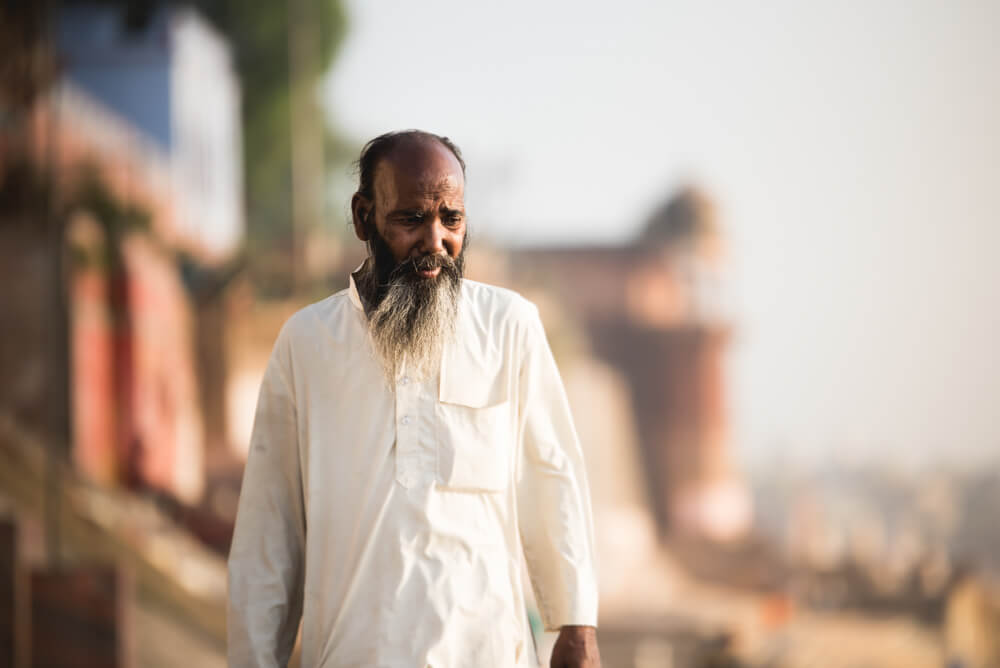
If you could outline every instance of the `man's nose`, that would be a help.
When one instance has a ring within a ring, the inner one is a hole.
[[[426,254],[441,254],[445,253],[444,238],[445,228],[439,219],[436,218],[427,222],[425,226],[422,251]]]

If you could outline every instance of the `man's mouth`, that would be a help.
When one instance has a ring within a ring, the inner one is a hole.
[[[412,268],[415,274],[421,278],[428,279],[437,277],[441,272],[442,267],[449,263],[449,258],[439,255],[431,255],[412,259]]]
[[[418,269],[417,272],[418,276],[425,278],[433,278],[437,276],[441,270],[440,266],[429,269]]]

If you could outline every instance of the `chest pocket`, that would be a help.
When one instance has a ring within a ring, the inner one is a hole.
[[[510,474],[514,435],[513,405],[508,395],[508,382],[502,368],[492,368],[482,356],[466,349],[463,354],[447,356],[442,363],[436,419],[438,433],[437,446],[437,477],[439,487],[462,491],[500,491],[507,487]]]

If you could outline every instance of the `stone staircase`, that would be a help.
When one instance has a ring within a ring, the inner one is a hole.
[[[0,414],[0,511],[0,569],[0,666],[61,668],[148,667],[222,668],[225,664],[225,610],[226,570],[224,560],[201,545],[149,501],[124,491],[102,488],[80,479],[65,462],[48,457],[42,441]]]

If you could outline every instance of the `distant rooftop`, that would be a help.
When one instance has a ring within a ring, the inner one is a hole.
[[[648,242],[673,243],[718,234],[718,224],[715,204],[708,195],[698,188],[689,186],[680,191],[655,210],[648,220],[642,234],[642,240]]]

